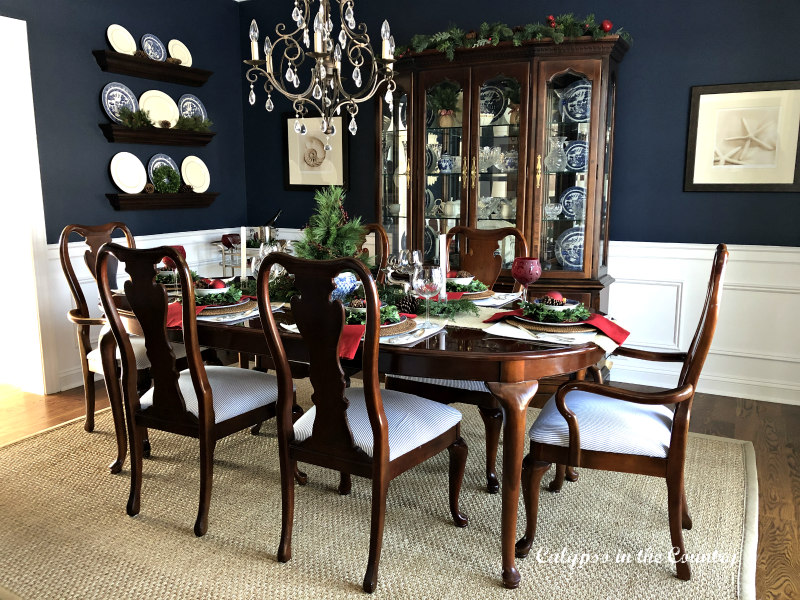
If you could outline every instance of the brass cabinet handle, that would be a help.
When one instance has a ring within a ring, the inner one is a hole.
[[[539,189],[541,185],[542,163],[542,158],[541,154],[537,154],[536,175],[536,188]]]
[[[477,157],[473,155],[472,160],[472,167],[471,171],[472,181],[472,185],[473,191],[476,187],[477,183]]]
[[[466,161],[462,161],[462,182],[467,180],[468,174],[468,168],[469,162],[468,160]],[[467,187],[469,185],[468,181],[467,183]]]

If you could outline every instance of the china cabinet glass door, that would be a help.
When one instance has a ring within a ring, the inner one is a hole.
[[[423,185],[420,196],[421,218],[419,233],[420,246],[426,263],[439,264],[438,236],[459,224],[466,224],[466,198],[469,169],[468,146],[469,109],[466,104],[464,91],[468,89],[469,74],[467,70],[454,69],[445,75],[429,73],[430,77],[421,77],[424,110],[423,137],[424,148],[421,155],[424,163],[418,167],[422,172],[421,181]]]
[[[542,211],[539,255],[545,275],[549,272],[563,277],[569,272],[588,273],[590,266],[586,258],[591,256],[591,234],[594,186],[594,181],[588,174],[596,150],[592,146],[594,137],[592,133],[598,124],[592,122],[595,114],[592,109],[593,73],[570,68],[543,79],[546,83],[541,111],[544,126],[541,164],[537,163]]]
[[[380,217],[389,239],[389,252],[396,254],[403,250],[409,249],[411,240],[410,173],[411,164],[410,155],[410,123],[411,113],[408,94],[399,84],[393,95],[393,101],[391,105],[383,98],[381,106],[381,194]]]

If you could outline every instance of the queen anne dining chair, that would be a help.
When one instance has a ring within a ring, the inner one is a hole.
[[[384,387],[418,395],[447,404],[456,402],[477,405],[485,427],[487,492],[495,493],[499,492],[499,483],[496,472],[496,462],[499,440],[502,427],[502,414],[500,405],[487,389],[484,382],[387,375]],[[515,237],[515,253],[519,256],[528,256],[527,241],[517,228],[502,228],[486,230],[457,226],[447,232],[447,247],[459,234],[465,237],[467,243],[461,254],[460,269],[468,271],[491,289],[495,284],[502,268],[502,258],[499,253],[500,242],[509,236]],[[519,291],[521,286],[515,282],[514,291]]]
[[[200,498],[194,533],[201,537],[207,530],[212,485],[214,448],[219,439],[273,417],[278,390],[276,376],[252,370],[203,364],[197,333],[194,287],[191,283],[191,274],[183,257],[171,247],[138,250],[107,242],[98,252],[97,265],[101,298],[113,335],[121,354],[122,389],[130,441],[131,481],[127,512],[131,517],[139,513],[142,476],[142,439],[147,428],[198,438],[200,449]],[[177,268],[181,289],[183,332],[188,369],[179,370],[166,330],[168,295],[163,285],[155,283],[156,266],[164,257],[171,259]],[[136,389],[136,356],[129,331],[137,331],[145,338],[153,385],[140,399]],[[112,257],[124,265],[130,278],[124,285],[126,309],[119,308],[105,269]]]
[[[311,261],[272,252],[266,259],[258,280],[259,303],[267,341],[276,366],[278,381],[277,423],[282,489],[282,527],[278,558],[282,562],[290,561],[294,510],[294,479],[298,460],[373,480],[369,556],[362,589],[370,593],[376,588],[385,517],[387,492],[390,480],[446,449],[449,453],[449,501],[452,518],[457,527],[467,526],[467,517],[459,511],[458,503],[468,449],[460,434],[461,414],[458,410],[414,395],[380,389],[378,375],[379,312],[376,286],[365,265],[351,258],[322,261]],[[301,336],[307,343],[313,407],[292,423],[292,377],[283,342],[274,316],[269,309],[268,273],[275,263],[294,275],[299,294],[291,299],[291,312]],[[367,322],[362,352],[363,388],[347,388],[339,358],[339,345],[346,313],[340,300],[330,300],[334,285],[331,279],[343,270],[353,271],[360,279],[365,289]]]
[[[618,347],[614,354],[641,360],[682,362],[677,388],[654,392],[633,391],[585,381],[574,381],[563,384],[544,406],[530,430],[531,448],[523,463],[522,484],[527,521],[525,534],[516,544],[516,555],[521,558],[527,555],[535,538],[541,480],[552,463],[571,466],[656,476],[666,478],[669,525],[678,579],[690,579],[690,569],[685,550],[682,529],[692,528],[684,486],[684,466],[691,409],[701,371],[712,341],[719,314],[722,284],[728,257],[727,247],[721,243],[716,250],[705,302],[696,332],[687,352],[654,352]],[[563,483],[564,469],[560,468],[550,491],[558,491]]]

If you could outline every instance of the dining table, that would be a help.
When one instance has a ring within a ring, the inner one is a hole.
[[[525,451],[527,410],[542,378],[580,372],[598,363],[607,352],[593,341],[572,345],[558,342],[518,339],[496,335],[483,329],[460,326],[457,317],[433,335],[407,344],[381,343],[379,349],[379,370],[382,374],[483,381],[498,403],[503,415],[503,452],[501,486],[501,519],[502,583],[507,588],[518,588],[520,576],[515,564],[515,542],[522,462]],[[198,342],[203,346],[263,357],[268,367],[270,354],[260,318],[256,316],[235,323],[197,319]],[[309,359],[307,343],[300,335],[283,329],[281,335],[290,363],[303,366]],[[341,359],[344,372],[354,374],[361,370],[361,351],[360,347],[351,360]],[[292,320],[290,311],[275,312],[278,323],[290,324]],[[170,329],[170,341],[182,342],[182,332],[180,328]]]

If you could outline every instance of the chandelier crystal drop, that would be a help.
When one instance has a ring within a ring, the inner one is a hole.
[[[348,129],[354,136],[357,130],[355,118],[360,104],[379,93],[390,103],[395,87],[393,66],[394,42],[388,21],[383,21],[379,27],[380,43],[373,48],[365,23],[356,23],[355,0],[294,0],[289,26],[283,23],[276,24],[273,37],[265,36],[263,43],[264,58],[259,57],[259,30],[256,21],[252,21],[248,33],[251,44],[251,58],[244,61],[249,67],[245,76],[251,87],[248,99],[251,105],[256,101],[253,85],[263,76],[267,97],[265,108],[271,112],[275,106],[271,95],[274,91],[289,99],[296,117],[294,128],[298,134],[305,134],[307,130],[302,119],[309,116],[321,116],[325,136],[335,135],[334,116],[342,114],[343,107],[350,116]],[[301,73],[304,83],[301,87]]]

